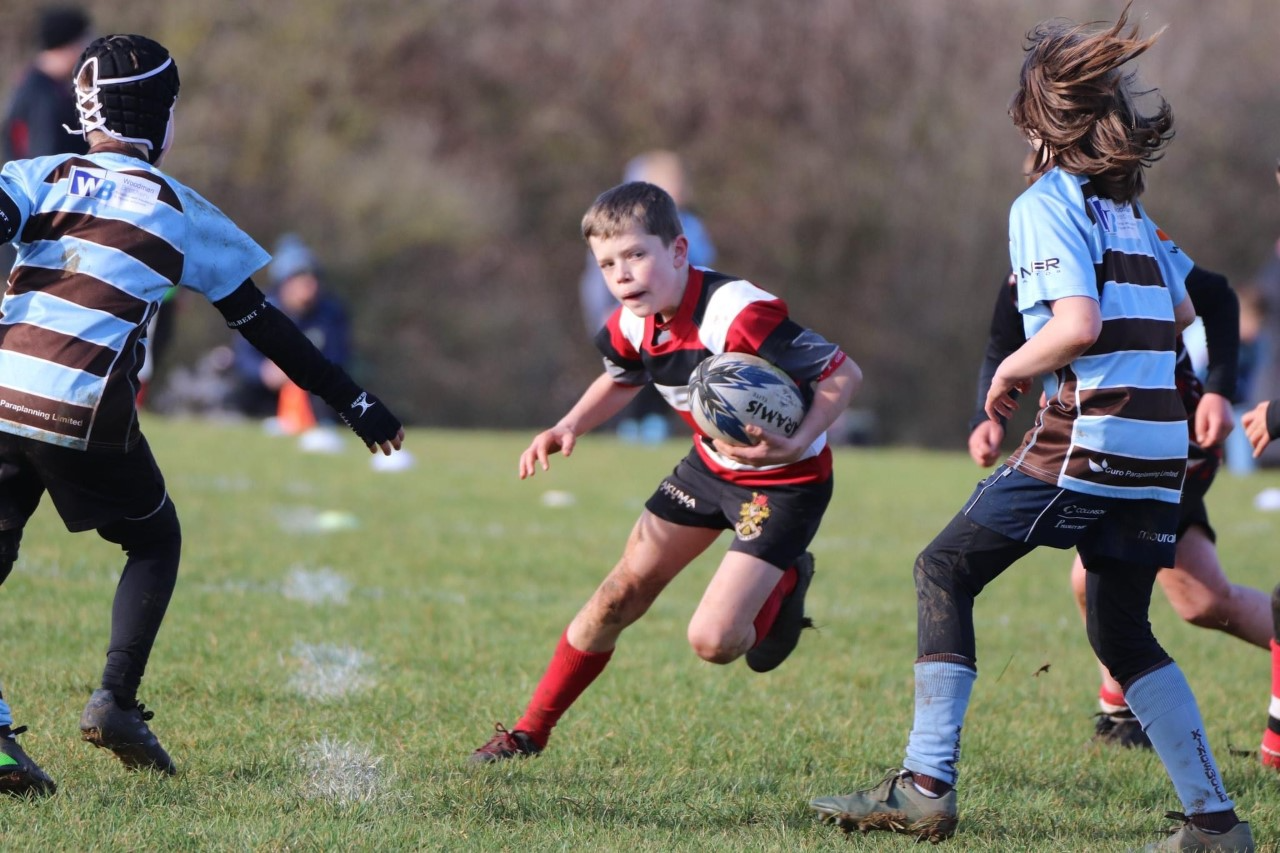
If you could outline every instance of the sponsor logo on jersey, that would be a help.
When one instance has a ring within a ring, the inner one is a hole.
[[[1167,544],[1176,542],[1176,533],[1163,533],[1144,530],[1138,531],[1138,538],[1143,541],[1155,542],[1160,543]]]
[[[1060,259],[1055,257],[1032,261],[1030,269],[1024,267],[1020,267],[1019,272],[1020,278],[1026,279],[1033,275],[1051,275],[1061,273],[1062,269]]]
[[[1088,460],[1088,465],[1091,471],[1095,473],[1110,472],[1110,467],[1105,457],[1100,463],[1096,463],[1092,459]]]
[[[69,179],[69,190],[70,195],[106,200],[110,198],[115,191],[115,183],[107,179],[108,171],[101,169],[92,169],[81,167],[73,167],[70,172]]]
[[[1131,207],[1128,204],[1121,206],[1110,200],[1096,197],[1089,199],[1088,203],[1093,210],[1099,225],[1105,233],[1128,238],[1137,238],[1141,233]]]
[[[76,166],[69,173],[69,195],[90,198],[110,206],[139,213],[149,213],[154,207],[160,194],[160,186],[151,180],[124,173]]]
[[[749,541],[758,538],[762,533],[764,524],[771,514],[771,508],[768,503],[768,495],[753,492],[752,499],[742,504],[739,514],[739,519],[734,528],[737,536],[740,540]]]

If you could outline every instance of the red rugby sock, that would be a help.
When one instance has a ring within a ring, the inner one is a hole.
[[[523,715],[513,728],[525,733],[541,747],[545,747],[552,729],[563,714],[602,671],[613,654],[613,650],[602,652],[586,652],[575,649],[568,643],[566,631],[560,639],[558,646]]]
[[[1114,713],[1113,708],[1122,708],[1127,707],[1127,702],[1122,692],[1117,693],[1107,690],[1105,686],[1100,686],[1099,693],[1099,698],[1100,706],[1105,712]]]
[[[1272,677],[1271,682],[1271,695],[1267,727],[1264,731],[1261,747],[1263,763],[1269,766],[1280,767],[1280,716],[1276,715],[1280,708],[1280,647],[1274,638],[1270,641]]]
[[[772,591],[753,622],[756,634],[755,646],[759,645],[771,628],[780,610],[783,599],[793,591],[796,585],[798,573],[793,566],[784,571],[780,580]]]

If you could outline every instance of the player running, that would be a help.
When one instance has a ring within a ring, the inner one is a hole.
[[[777,667],[792,652],[805,625],[804,598],[814,567],[807,549],[832,495],[832,460],[825,433],[861,383],[861,372],[839,347],[789,319],[786,303],[746,281],[689,265],[678,210],[668,193],[651,184],[632,181],[603,193],[586,213],[581,230],[613,294],[621,303],[595,338],[606,368],[559,423],[537,435],[518,461],[521,480],[549,467],[550,454],[570,455],[578,438],[616,414],[650,381],[695,432],[693,449],[650,497],[627,542],[621,560],[567,627],[522,717],[509,731],[499,723],[494,737],[471,755],[471,762],[487,762],[542,752],[558,719],[605,668],[623,631],[645,613],[666,585],[727,528],[736,534],[688,626],[688,639],[696,654],[711,663],[728,664],[745,654],[750,668],[761,673]],[[809,405],[806,416],[792,437],[746,428],[760,443],[747,447],[729,446],[699,433],[688,409],[686,389],[691,372],[705,358],[728,350],[761,356],[793,377]]]
[[[977,670],[973,609],[976,596],[1012,564],[1040,545],[1077,549],[1087,570],[1087,632],[1096,655],[1117,679],[1164,765],[1183,807],[1177,832],[1147,849],[1253,850],[1253,838],[1224,788],[1191,687],[1152,633],[1147,613],[1156,572],[1174,561],[1180,492],[1186,470],[1187,424],[1175,381],[1175,338],[1196,316],[1183,283],[1191,262],[1165,244],[1140,203],[1145,167],[1156,160],[1172,135],[1172,111],[1162,99],[1150,115],[1137,109],[1132,75],[1122,69],[1156,42],[1127,27],[1128,6],[1114,25],[1101,30],[1057,20],[1041,23],[1030,34],[1010,116],[1029,141],[1040,144],[1035,169],[1041,177],[1012,204],[1009,221],[1011,267],[1018,273],[1018,297],[1029,338],[996,369],[984,407],[989,419],[1008,418],[1036,378],[1043,378],[1047,402],[1011,460],[981,483],[963,507],[915,561],[919,653],[914,666],[915,710],[904,763],[871,789],[815,799],[809,804],[823,819],[849,829],[894,831],[938,842],[954,834],[958,821],[956,782],[962,731]]]
[[[177,768],[147,724],[153,715],[135,697],[176,582],[181,536],[176,509],[138,422],[135,402],[147,324],[170,287],[182,285],[206,296],[234,328],[279,365],[298,384],[329,402],[369,448],[388,454],[404,440],[400,423],[377,398],[358,387],[345,372],[325,359],[285,316],[269,304],[249,277],[269,260],[267,253],[208,201],[160,171],[157,165],[171,142],[179,79],[176,64],[164,46],[140,35],[111,35],[90,43],[77,64],[75,79],[80,125],[90,147],[87,156],[60,155],[7,162],[0,171],[0,241],[16,243],[17,259],[0,310],[0,582],[12,571],[25,524],[46,491],[69,531],[93,530],[128,554],[115,596],[106,666],[79,722],[84,740],[112,751],[127,767],[173,774]],[[0,698],[0,791],[11,794],[52,795],[57,785],[17,744],[10,706]]]
[[[1189,421],[1188,469],[1180,500],[1174,563],[1157,573],[1157,580],[1177,614],[1193,625],[1222,631],[1264,649],[1269,648],[1273,628],[1271,606],[1266,592],[1232,583],[1223,572],[1216,547],[1216,534],[1210,524],[1204,499],[1222,461],[1222,443],[1234,425],[1230,401],[1235,394],[1239,343],[1239,313],[1237,297],[1224,276],[1194,266],[1185,280],[1188,294],[1204,326],[1209,356],[1207,377],[1203,384],[1196,373],[1187,350],[1179,338],[1175,381]],[[978,383],[978,405],[970,424],[969,453],[976,463],[986,468],[995,462],[1005,431],[1005,422],[989,420],[983,409],[992,376],[1000,363],[1026,341],[1022,318],[1017,309],[1017,277],[1013,275],[999,293],[992,316],[988,344]],[[1150,742],[1124,698],[1121,686],[1102,665],[1095,741],[1127,747],[1150,748]],[[1072,565],[1071,584],[1082,617],[1086,617],[1086,570],[1078,555]]]

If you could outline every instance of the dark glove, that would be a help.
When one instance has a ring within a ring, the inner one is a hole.
[[[334,406],[340,417],[369,448],[392,441],[401,430],[402,424],[375,395],[359,389],[358,394],[346,407]]]

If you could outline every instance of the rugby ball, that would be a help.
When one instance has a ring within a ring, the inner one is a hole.
[[[789,376],[769,362],[757,356],[735,352],[727,352],[704,359],[692,373],[689,383],[689,401],[691,413],[700,430],[708,436],[734,445],[743,446],[755,444],[744,428],[753,424],[771,433],[792,436],[805,416],[805,406],[799,389]]]

